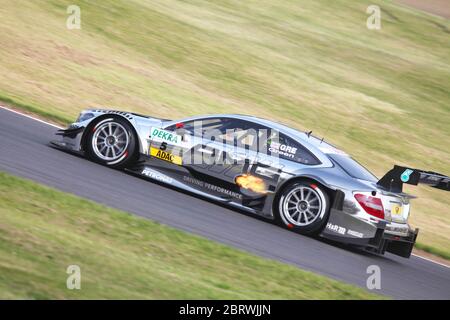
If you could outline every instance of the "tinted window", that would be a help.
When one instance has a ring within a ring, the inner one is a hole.
[[[373,181],[375,182],[379,180],[376,177],[360,164],[356,161],[348,156],[332,154],[327,155],[344,170],[348,174],[352,177],[358,179],[369,181]]]
[[[283,159],[287,160],[291,160],[302,164],[309,165],[317,165],[321,163],[314,155],[298,142],[292,139],[281,133],[278,136],[278,142],[276,136],[271,137],[267,142],[268,146],[268,153],[274,156],[278,156]]]
[[[180,134],[188,134],[222,142],[227,144],[249,149],[274,156],[278,156],[282,159],[294,161],[306,165],[316,165],[321,163],[314,155],[299,143],[276,130],[271,129],[259,124],[239,119],[229,118],[208,118],[204,119],[198,119],[193,121],[179,122],[178,127],[183,126],[177,130],[177,125],[173,125],[166,128],[166,130],[175,131]]]
[[[168,131],[175,131],[180,134],[189,134],[208,139],[222,142],[227,144],[256,150],[258,143],[261,139],[260,136],[263,132],[263,127],[259,125],[243,120],[230,118],[208,118],[206,119],[200,119],[179,123],[177,130],[177,125],[172,125],[166,128]]]
[[[182,132],[188,134],[192,135],[201,136],[205,134],[205,132],[214,130],[218,129],[219,130],[223,130],[227,124],[229,119],[213,118],[207,119],[198,119],[193,121],[181,122],[177,124],[172,125],[166,128],[166,130],[171,131],[176,131],[180,133]]]

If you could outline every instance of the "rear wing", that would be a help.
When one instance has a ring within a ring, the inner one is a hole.
[[[395,192],[403,192],[403,184],[418,185],[419,183],[429,185],[432,187],[446,191],[450,191],[450,177],[434,172],[430,172],[398,166],[397,165],[391,170],[377,182],[377,185],[387,190]]]

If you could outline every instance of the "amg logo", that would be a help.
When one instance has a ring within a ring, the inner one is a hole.
[[[330,230],[331,231],[344,235],[345,235],[346,231],[346,228],[336,225],[335,225],[331,223],[327,223],[327,224],[326,228]]]

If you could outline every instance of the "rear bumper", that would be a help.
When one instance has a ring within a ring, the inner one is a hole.
[[[377,223],[370,222],[362,220],[355,215],[352,215],[345,212],[335,202],[331,210],[327,225],[321,233],[320,236],[331,240],[363,248],[371,252],[378,254],[384,254],[386,251],[402,257],[409,258],[411,254],[420,229],[403,229],[401,234],[395,234],[392,225],[388,225],[384,220]]]
[[[384,233],[383,236],[381,246],[380,244],[379,249],[383,250],[402,257],[409,258],[411,254],[419,232],[419,229],[416,228],[415,230],[409,230],[408,235],[406,236],[397,236]],[[381,252],[382,254],[385,252]]]

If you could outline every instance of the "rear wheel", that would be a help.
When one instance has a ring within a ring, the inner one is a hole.
[[[93,160],[99,163],[112,167],[121,168],[131,165],[136,159],[136,155],[138,151],[136,135],[130,124],[125,120],[115,117],[103,119],[97,122],[87,136],[86,147],[88,156]]]
[[[315,182],[307,181],[300,181],[289,185],[282,191],[277,205],[275,209],[275,219],[283,226],[303,234],[314,235],[322,231],[328,219],[330,208],[330,202],[329,197],[325,190]]]

